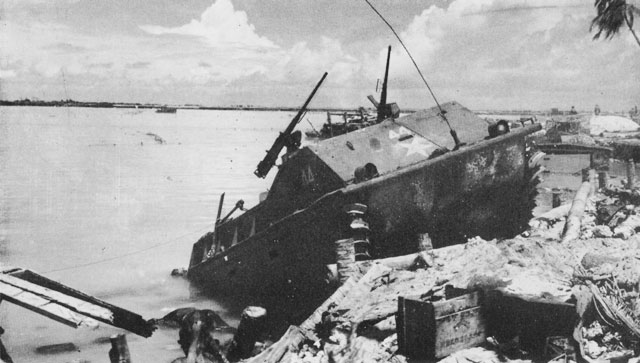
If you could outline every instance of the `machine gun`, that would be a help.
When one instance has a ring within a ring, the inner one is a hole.
[[[290,147],[296,147],[300,145],[300,134],[297,139],[293,133],[293,130],[299,122],[306,111],[308,105],[314,96],[316,92],[328,74],[326,71],[321,79],[315,87],[310,95],[295,117],[291,121],[283,133],[282,131],[278,136],[262,161],[258,164],[257,168],[254,172],[255,175],[260,178],[265,178],[268,173],[274,165],[281,151],[285,146]]]
[[[387,89],[389,68],[391,47],[389,45],[384,79],[382,87],[381,96],[380,102],[377,102],[373,96],[369,94],[368,98],[373,104],[377,110],[377,118],[376,123],[379,123],[388,118],[397,118],[400,113],[400,109],[396,103],[391,103],[387,104]]]

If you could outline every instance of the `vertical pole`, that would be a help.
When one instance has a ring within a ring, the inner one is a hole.
[[[433,246],[432,241],[428,233],[422,233],[424,234],[419,234],[418,239],[418,251],[420,252],[429,251],[433,249]]]
[[[583,168],[582,171],[582,182],[590,181],[589,180],[589,168]]]
[[[552,207],[555,208],[560,206],[561,204],[561,190],[557,188],[553,188],[552,191]]]
[[[602,189],[606,189],[608,184],[608,175],[607,171],[603,170],[602,170],[598,172],[598,180],[599,188]]]
[[[627,183],[626,187],[631,190],[634,186],[635,180],[635,166],[634,161],[633,159],[629,159],[627,163],[627,169],[626,167],[627,173]]]
[[[111,335],[110,339],[112,346],[111,350],[109,352],[109,356],[111,363],[131,363],[131,359],[130,354],[125,335],[121,333],[116,335]]]
[[[232,361],[249,358],[253,354],[254,348],[256,343],[264,333],[266,326],[267,311],[264,308],[256,306],[248,306],[242,313],[239,325],[229,349],[228,359]]]

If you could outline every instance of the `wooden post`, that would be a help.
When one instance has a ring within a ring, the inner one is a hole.
[[[602,189],[606,189],[608,184],[608,174],[606,170],[602,170],[598,172],[598,180],[599,188]]]
[[[627,175],[627,183],[626,187],[631,190],[634,186],[635,180],[635,166],[634,161],[633,159],[629,159],[627,163],[627,169],[626,167]]]
[[[121,333],[116,335],[111,335],[110,339],[112,347],[109,352],[110,363],[131,363],[130,354],[125,335]]]
[[[418,239],[418,251],[420,252],[433,250],[433,246],[432,241],[428,233],[422,233],[424,234],[419,234]]]
[[[251,357],[256,343],[264,332],[266,325],[266,320],[267,312],[264,308],[256,306],[249,306],[243,311],[239,325],[228,352],[227,356],[230,361],[236,361]]]
[[[589,180],[589,168],[583,168],[582,171],[582,182],[588,182]]]
[[[557,188],[553,188],[552,191],[552,208],[556,208],[560,206],[561,204],[561,194],[562,194],[561,190]]]
[[[596,184],[597,180],[596,174],[594,169],[589,169],[588,174],[589,172],[589,181],[591,186],[590,195],[591,196],[593,196],[597,190]]]
[[[336,260],[337,265],[338,277],[340,284],[343,284],[352,274],[354,270],[355,260],[355,251],[353,243],[353,239],[342,239],[335,242]]]

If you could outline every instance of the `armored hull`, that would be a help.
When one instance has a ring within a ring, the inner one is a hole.
[[[435,247],[464,242],[468,237],[479,236],[490,238],[513,234],[523,229],[531,215],[531,180],[533,176],[527,160],[526,137],[541,128],[536,123],[489,138],[488,123],[457,103],[451,102],[441,106],[453,128],[459,131],[461,145],[454,144],[437,108],[419,112],[394,120],[390,119],[364,129],[322,141],[287,153],[266,199],[243,214],[218,225],[215,231],[206,234],[194,244],[188,274],[191,281],[213,292],[250,292],[255,295],[270,295],[287,287],[315,289],[324,285],[326,266],[336,263],[335,241],[351,237],[350,220],[344,207],[357,203],[368,207],[364,218],[369,226],[370,257],[374,259],[417,252],[419,234],[429,233]]]

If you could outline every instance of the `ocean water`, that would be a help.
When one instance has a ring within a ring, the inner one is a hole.
[[[264,180],[253,175],[256,166],[279,133],[296,113],[277,112],[180,110],[175,114],[158,114],[154,110],[33,107],[0,107],[0,264],[31,269],[50,278],[142,315],[145,319],[161,317],[176,307],[194,306],[216,310],[232,325],[237,324],[237,314],[244,306],[226,306],[218,301],[192,295],[185,280],[169,276],[172,268],[187,267],[192,245],[204,232],[212,230],[220,194],[226,192],[223,216],[242,198],[248,208],[258,203],[258,195],[270,186],[275,170]],[[107,362],[110,345],[107,338],[120,330],[103,325],[96,329],[73,329],[5,301],[0,306],[0,324],[7,331],[1,338],[15,362]],[[176,329],[160,329],[149,339],[127,334],[132,357],[137,362],[168,362],[183,355],[176,342],[178,335]],[[44,354],[39,347],[72,342],[78,349],[67,352]],[[308,113],[299,128],[310,129],[306,119],[319,128],[327,116],[322,113]]]

